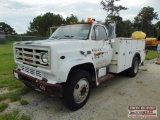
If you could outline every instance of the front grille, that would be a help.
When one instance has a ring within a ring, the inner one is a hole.
[[[33,47],[35,48],[31,47],[21,47],[17,46],[19,47],[15,47],[15,58],[16,60],[28,65],[30,65],[36,67],[40,67],[49,69],[50,65],[50,49],[48,48],[39,48]],[[42,54],[47,54],[48,56],[48,63],[45,63],[41,60]]]
[[[43,75],[42,77],[42,72],[28,67],[22,65],[18,65],[18,67],[21,71],[22,72],[30,75],[36,78],[42,79]]]

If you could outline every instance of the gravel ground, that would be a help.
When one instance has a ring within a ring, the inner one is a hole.
[[[139,72],[136,77],[132,78],[128,78],[127,76],[119,75],[115,76],[114,78],[107,81],[99,86],[92,89],[92,92],[90,97],[88,101],[84,107],[77,111],[73,112],[69,111],[63,104],[61,98],[55,97],[49,97],[45,95],[36,93],[37,92],[30,92],[21,98],[26,100],[30,103],[27,105],[22,106],[19,102],[16,102],[10,103],[9,108],[7,108],[5,112],[7,112],[13,110],[14,108],[18,108],[21,112],[27,114],[31,116],[33,120],[128,120],[128,106],[150,106],[157,105],[158,107],[158,113],[157,120],[160,120],[160,95],[159,97],[160,89],[160,77],[159,73],[160,69],[160,65],[157,65],[153,63],[156,60],[152,60],[150,61],[146,61],[144,66],[140,66]]]

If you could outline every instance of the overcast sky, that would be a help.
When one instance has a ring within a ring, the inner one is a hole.
[[[101,0],[51,0],[0,0],[0,22],[4,22],[8,24],[15,29],[16,32],[20,33],[24,33],[28,30],[29,22],[39,15],[42,15],[46,13],[46,12],[50,12],[55,14],[59,14],[63,16],[65,18],[70,15],[73,14],[77,16],[79,20],[84,19],[86,20],[89,17],[97,19],[95,20],[105,21],[106,15],[106,11],[102,10],[102,5],[100,5]],[[153,7],[155,12],[157,12],[159,16],[158,16],[160,19],[160,1],[158,0],[122,0],[118,2],[116,2],[116,4],[120,4],[124,6],[129,8],[128,10],[120,12],[120,16],[122,16],[124,20],[128,19],[132,21],[134,18],[140,11],[143,7],[147,7],[148,6]],[[153,22],[158,22],[156,21],[155,21]]]

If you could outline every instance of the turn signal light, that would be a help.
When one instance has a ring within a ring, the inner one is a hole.
[[[92,19],[90,18],[88,18],[87,22],[91,23],[92,21]]]

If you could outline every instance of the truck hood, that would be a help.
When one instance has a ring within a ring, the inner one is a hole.
[[[77,44],[78,44],[86,40],[82,40],[68,39],[60,39],[58,40],[48,39],[47,40],[43,40],[31,41],[27,41],[17,42],[13,43],[16,45],[31,46],[50,46],[55,45],[70,44],[74,44],[72,43]]]
[[[14,43],[14,46],[19,46],[34,47],[50,47],[52,51],[64,52],[67,51],[79,51],[84,50],[88,45],[89,47],[89,40],[85,40],[69,39],[48,39],[46,40],[30,41],[26,41],[18,42]]]

